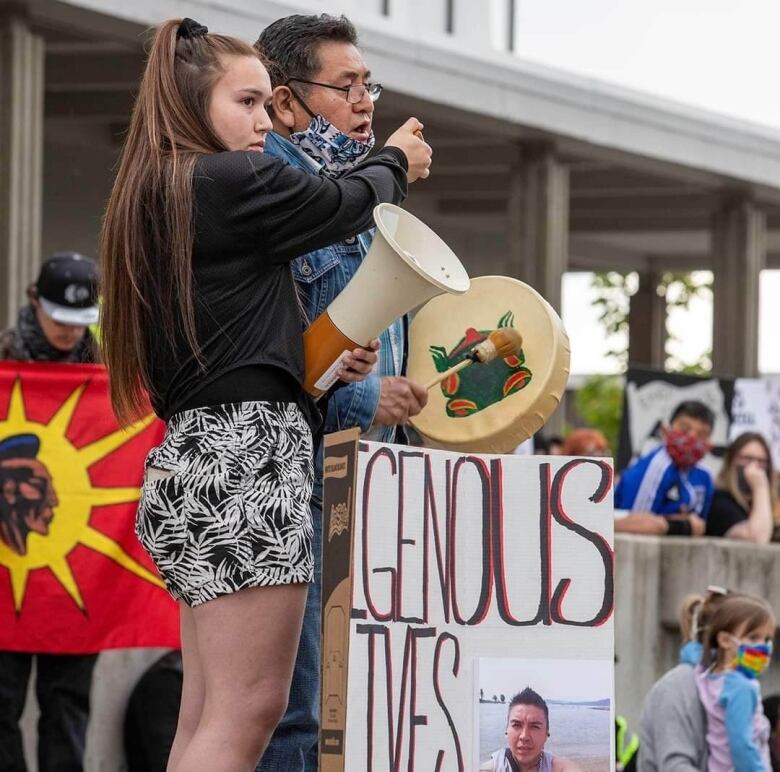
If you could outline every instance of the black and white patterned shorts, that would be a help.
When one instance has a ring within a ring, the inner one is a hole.
[[[277,402],[243,402],[183,411],[171,417],[162,444],[152,449],[146,459],[144,482],[136,520],[136,536],[152,558],[170,593],[191,606],[249,587],[311,582],[313,578],[312,525],[309,507],[313,478],[311,430],[297,405]]]

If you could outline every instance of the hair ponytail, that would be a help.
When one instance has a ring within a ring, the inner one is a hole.
[[[173,19],[160,24],[155,33],[120,158],[118,172],[106,210],[101,233],[101,277],[103,301],[101,314],[103,358],[109,371],[112,406],[123,425],[147,412],[146,391],[150,391],[149,364],[150,336],[163,334],[173,344],[175,328],[182,329],[193,355],[199,358],[192,293],[192,175],[198,156],[225,150],[209,121],[208,110],[212,88],[223,72],[222,55],[259,56],[249,44],[232,37],[211,34],[179,35],[183,20]],[[149,328],[149,312],[152,307],[159,316],[163,330]]]

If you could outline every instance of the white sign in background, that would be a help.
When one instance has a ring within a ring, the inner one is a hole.
[[[770,445],[775,469],[780,468],[780,376],[757,379],[743,378],[736,379],[732,411],[732,421],[729,433],[729,440],[733,440],[744,432],[757,432],[762,434]]]
[[[478,667],[481,657],[512,660],[502,694],[506,701],[531,683],[513,683],[512,673],[529,672],[527,663],[559,662],[567,680],[579,661],[588,669],[594,660],[603,663],[608,677],[599,696],[607,696],[609,728],[597,753],[609,770],[612,751],[613,635],[612,472],[609,460],[531,456],[475,456],[374,443],[360,443],[355,519],[353,611],[350,629],[348,698],[345,769],[378,772],[453,770],[476,770],[485,759],[485,716],[499,712],[504,722],[505,706],[493,704],[491,693],[480,703]],[[561,682],[555,696],[566,706],[567,683]],[[540,684],[555,677],[548,667]],[[572,704],[583,697],[571,689]]]

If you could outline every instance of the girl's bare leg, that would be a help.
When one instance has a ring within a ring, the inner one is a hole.
[[[205,693],[203,673],[199,658],[193,611],[190,607],[179,601],[183,672],[183,687],[176,733],[168,761],[168,770],[175,769],[198,726],[203,708]]]
[[[307,591],[307,585],[298,584],[246,589],[205,603],[192,609],[199,663],[203,674],[204,700],[199,722],[182,754],[177,748],[177,759],[168,767],[174,772],[249,772],[253,771],[286,707]]]

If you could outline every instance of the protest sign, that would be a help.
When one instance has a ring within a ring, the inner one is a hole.
[[[323,667],[321,769],[325,772],[360,769],[375,772],[493,769],[493,755],[506,753],[506,719],[511,697],[529,686],[547,702],[551,723],[545,751],[577,761],[583,768],[609,770],[612,746],[613,638],[612,466],[608,459],[473,455],[357,441],[356,433],[326,437],[325,468],[323,602]]]

